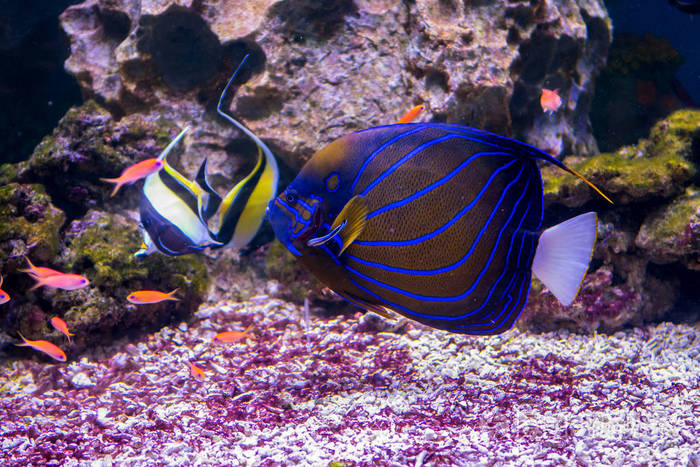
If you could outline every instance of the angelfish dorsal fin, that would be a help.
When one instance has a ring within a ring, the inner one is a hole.
[[[347,224],[338,234],[342,242],[342,246],[338,256],[340,256],[361,233],[365,226],[368,211],[363,197],[357,194],[345,205],[332,224],[331,231],[340,226],[345,220]]]

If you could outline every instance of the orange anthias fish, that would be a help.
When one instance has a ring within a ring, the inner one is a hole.
[[[116,184],[116,185],[110,196],[114,196],[123,185],[133,183],[138,180],[146,177],[160,170],[164,167],[164,162],[156,158],[152,158],[137,163],[125,169],[118,178],[100,178],[103,181]]]
[[[63,362],[67,361],[67,357],[64,351],[52,343],[44,340],[27,340],[20,332],[20,336],[25,343],[19,344],[14,344],[17,346],[26,346],[34,348],[34,349],[45,353],[56,360]]]
[[[192,362],[189,362],[190,371],[190,375],[196,380],[200,382],[205,381],[206,377],[203,370]]]
[[[61,272],[50,268],[44,267],[37,267],[25,256],[29,269],[21,269],[18,271],[27,273],[35,278],[43,278],[55,275],[64,274]]]
[[[0,304],[2,304],[6,303],[10,301],[10,295],[6,292],[1,289],[0,290]],[[2,276],[0,276],[0,287],[2,286],[3,280]]]
[[[56,288],[64,290],[74,290],[85,287],[89,285],[89,280],[83,276],[75,274],[63,273],[57,274],[45,277],[33,277],[38,282],[28,290],[33,290],[39,287],[44,286],[51,288]]]
[[[421,104],[414,107],[404,114],[397,122],[398,124],[405,123],[410,123],[414,121],[425,109],[425,104]]]
[[[560,108],[562,102],[561,98],[558,94],[557,90],[542,89],[542,95],[541,93],[540,103],[545,114],[549,113],[550,115]]]
[[[179,301],[180,299],[173,296],[177,291],[179,289],[175,289],[168,293],[157,291],[147,290],[135,291],[128,295],[127,299],[130,303],[139,305],[142,304],[153,304],[168,300]]]
[[[232,331],[222,332],[213,337],[212,343],[233,343],[245,338],[249,338],[253,339],[255,337],[248,332],[254,327],[251,325],[244,331]]]
[[[75,334],[69,332],[67,325],[65,321],[58,317],[53,317],[50,321],[53,327],[64,334],[68,339],[69,343],[71,342],[71,338],[69,338]]]

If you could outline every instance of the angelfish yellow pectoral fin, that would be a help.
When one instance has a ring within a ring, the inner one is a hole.
[[[368,211],[363,196],[356,195],[345,205],[334,221],[331,230],[335,229],[345,221],[346,225],[338,234],[342,242],[342,246],[338,256],[342,254],[362,232],[365,226]]]

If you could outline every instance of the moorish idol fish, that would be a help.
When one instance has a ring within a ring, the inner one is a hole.
[[[208,214],[216,203],[216,193],[206,182],[206,158],[203,162],[197,176],[202,183],[191,182],[166,162],[166,157],[174,147],[184,136],[190,127],[183,130],[163,151],[158,157],[164,164],[162,170],[148,176],[145,180],[139,204],[140,222],[143,239],[143,246],[134,256],[144,256],[157,251],[166,255],[174,256],[198,252],[209,246],[220,245],[211,236],[201,216]],[[209,194],[206,205],[202,206],[203,192]]]
[[[245,247],[257,234],[264,219],[267,205],[276,196],[279,176],[276,159],[268,147],[252,132],[222,110],[222,103],[227,91],[248,56],[246,56],[236,70],[220,96],[217,112],[251,138],[258,146],[258,160],[251,173],[237,184],[222,198],[211,186],[207,177],[207,162],[205,158],[193,182],[189,181],[164,161],[166,156],[187,130],[186,128],[159,156],[165,163],[162,171],[147,178],[144,186],[140,209],[144,242],[136,256],[146,255],[156,251],[169,255],[178,255],[197,252],[209,247],[213,249],[231,247],[239,249]],[[213,230],[209,228],[209,220],[216,216],[219,220],[218,226]]]
[[[442,123],[410,123],[376,127],[341,137],[315,154],[283,193],[270,203],[268,214],[277,237],[317,278],[351,303],[380,314],[394,311],[425,324],[449,331],[474,334],[500,334],[511,327],[525,306],[533,272],[565,306],[573,302],[589,264],[596,237],[597,214],[589,212],[542,231],[543,191],[537,160],[544,160],[580,177],[577,173],[541,150],[521,142],[465,126]]]

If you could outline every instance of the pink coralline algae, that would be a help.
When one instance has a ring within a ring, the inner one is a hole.
[[[394,333],[370,331],[360,314],[313,320],[307,331],[301,309],[280,300],[258,297],[243,303],[221,303],[200,309],[194,321],[147,336],[136,345],[123,341],[64,365],[32,360],[5,362],[0,378],[1,460],[3,465],[51,464],[70,465],[96,460],[145,465],[207,463],[243,465],[327,465],[334,461],[357,465],[505,463],[687,463],[698,450],[697,420],[700,396],[698,330],[687,326],[661,325],[608,336],[586,336],[559,332],[536,336],[515,331],[484,339],[444,333],[409,323],[396,323]],[[212,346],[209,341],[221,328],[241,329],[255,323],[255,340]],[[188,361],[196,361],[208,378],[200,383],[190,375]]]

